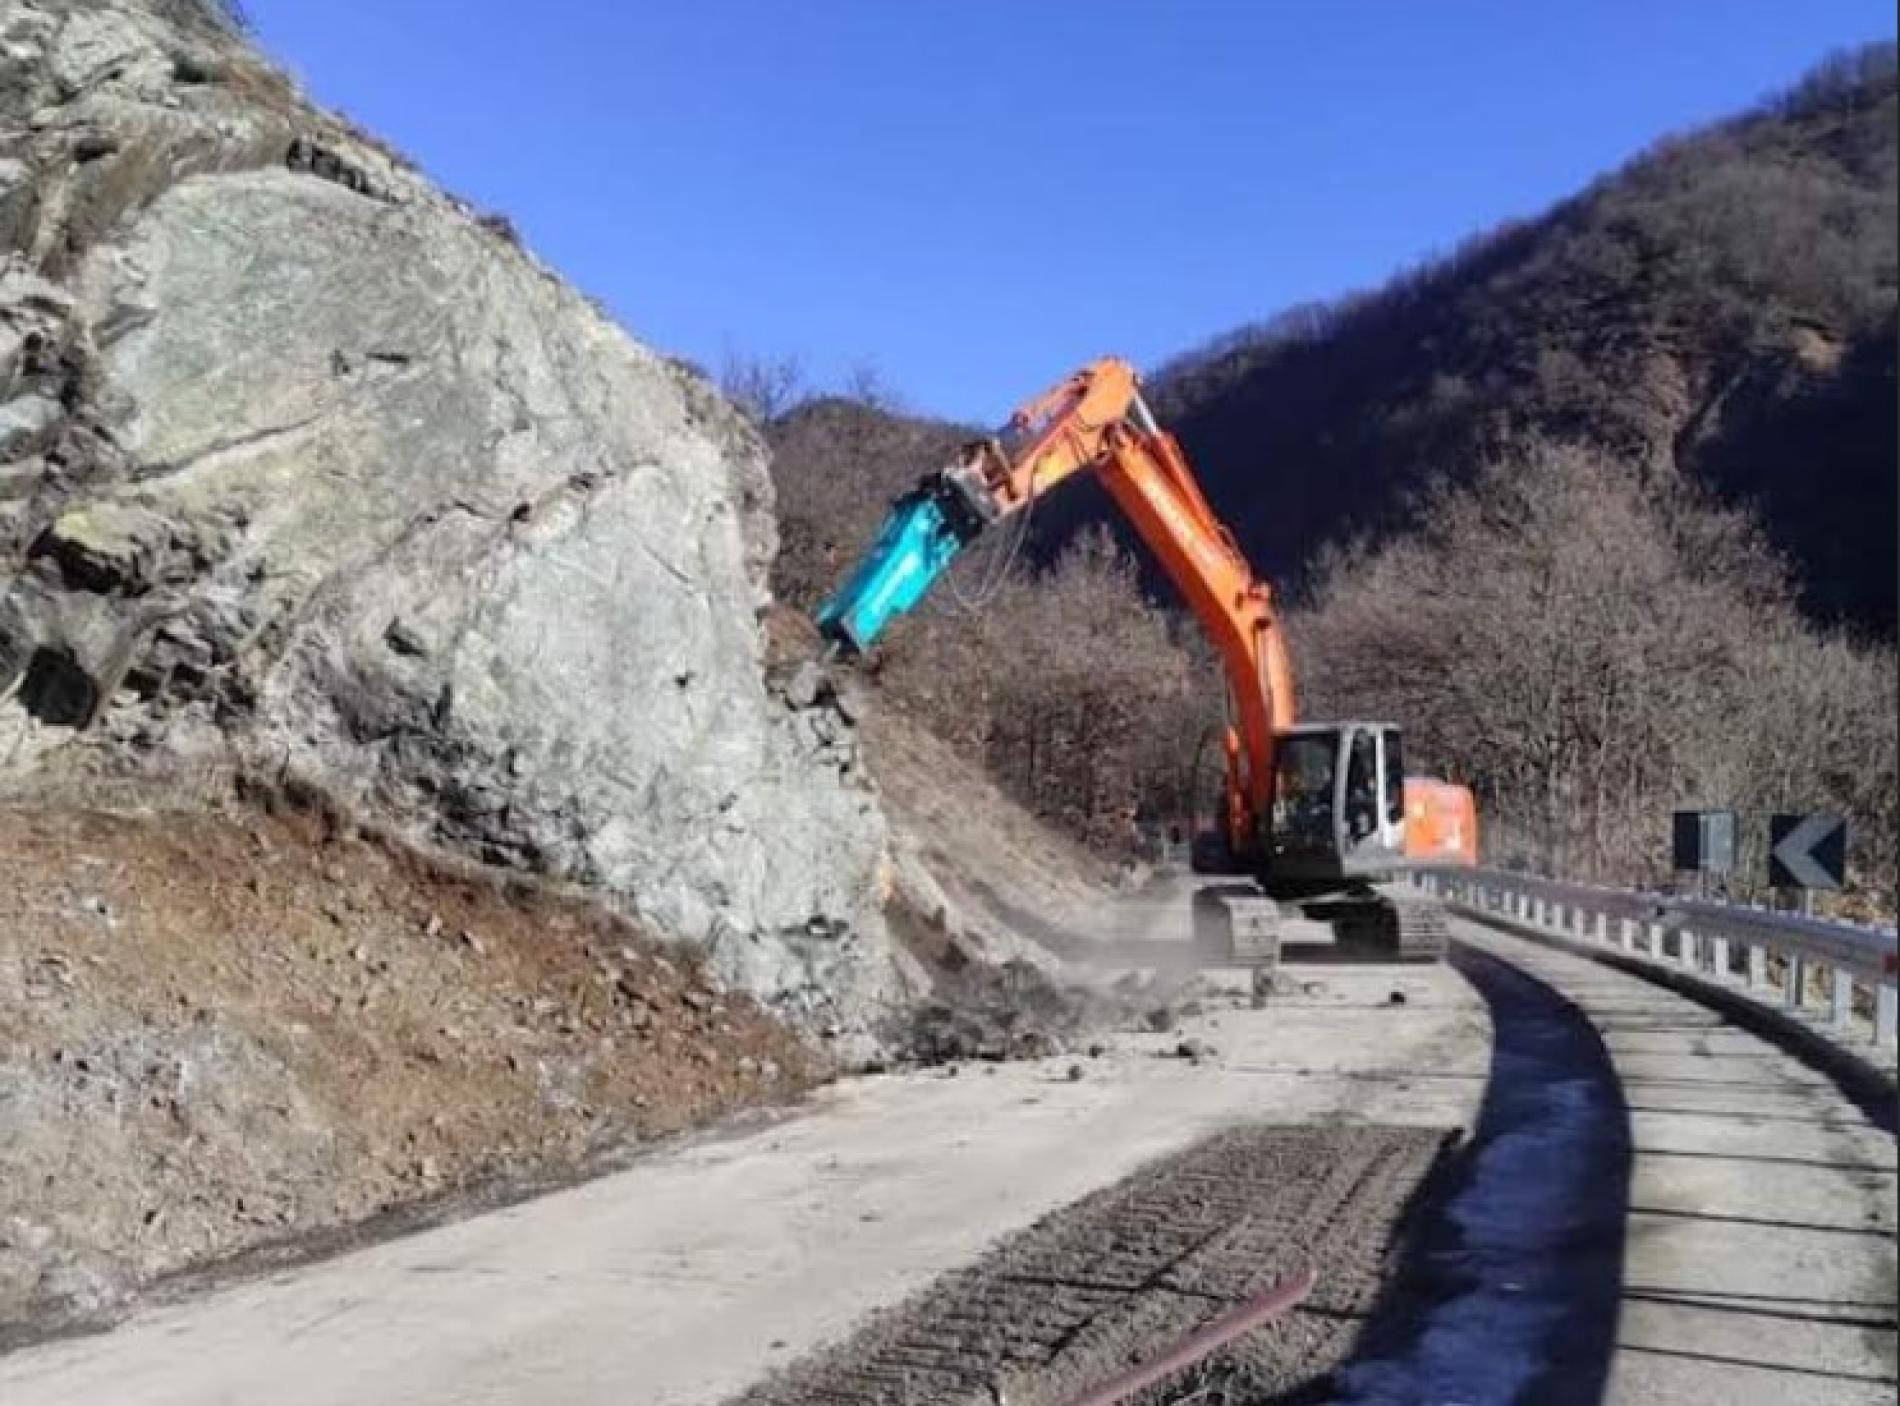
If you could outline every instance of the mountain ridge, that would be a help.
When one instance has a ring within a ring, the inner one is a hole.
[[[1893,633],[1895,198],[1895,49],[1887,43],[1830,59],[1784,94],[1723,123],[1665,140],[1540,216],[1480,235],[1445,259],[1401,275],[1376,292],[1293,308],[1168,361],[1151,378],[1156,409],[1177,434],[1251,556],[1271,574],[1290,573],[1322,543],[1402,526],[1419,495],[1442,477],[1463,478],[1525,436],[1590,444],[1656,472],[1684,471],[1726,503],[1756,510],[1776,547],[1796,564],[1811,617],[1889,636]],[[1808,455],[1798,484],[1770,460],[1797,447]],[[1092,503],[1050,517],[1093,516]],[[1253,504],[1270,481],[1270,512]]]

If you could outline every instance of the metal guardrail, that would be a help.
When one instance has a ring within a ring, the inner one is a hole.
[[[1598,945],[1734,987],[1797,1014],[1811,1008],[1812,972],[1823,973],[1824,1000],[1817,1011],[1851,1039],[1863,1031],[1861,1011],[1871,1014],[1871,1041],[1890,1057],[1895,1051],[1900,951],[1893,931],[1794,914],[1667,895],[1572,884],[1510,872],[1479,869],[1422,871],[1414,880],[1457,907],[1579,942]]]

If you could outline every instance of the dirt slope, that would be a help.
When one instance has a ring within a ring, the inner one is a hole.
[[[1113,889],[1139,875],[1139,869],[1117,866],[1053,830],[1000,790],[982,768],[891,706],[874,706],[860,725],[867,764],[877,783],[899,856],[914,856],[941,888],[952,914],[988,956],[1030,955],[1021,940],[1075,925]]]
[[[184,791],[94,777],[81,786],[0,803],[0,1343],[117,1314],[156,1278],[278,1245],[291,1254],[340,1242],[324,1236],[395,1211],[474,1208],[501,1194],[604,1168],[650,1140],[753,1105],[790,1102],[830,1071],[833,1040],[800,1036],[741,994],[725,993],[694,955],[603,909],[583,893],[427,851],[354,821],[319,792],[268,790],[187,805]],[[883,904],[928,994],[890,1048],[920,1058],[1037,1054],[1072,1046],[1129,1011],[1064,987],[1051,938],[1080,929],[1123,875],[1038,823],[952,750],[887,708],[860,712],[864,755],[879,784],[894,839]]]
[[[715,993],[694,959],[663,948],[630,924],[547,888],[443,864],[309,812],[146,813],[0,808],[0,1275],[0,1340],[25,1320],[106,1312],[154,1275],[430,1198],[450,1198],[513,1179],[577,1173],[609,1153],[742,1106],[793,1097],[817,1075],[821,1060],[743,997]]]

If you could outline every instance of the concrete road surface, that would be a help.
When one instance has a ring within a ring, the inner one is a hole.
[[[1496,1111],[1491,1038],[1496,980],[1481,994],[1451,967],[1391,971],[1317,967],[1298,974],[1317,985],[1264,1011],[1214,1011],[1189,1030],[1220,1050],[1206,1066],[1165,1056],[1179,1036],[1119,1036],[1108,1056],[863,1079],[829,1090],[811,1111],[770,1128],[675,1147],[615,1176],[493,1214],[144,1313],[112,1334],[51,1344],[0,1359],[0,1400],[9,1406],[420,1403],[712,1403],[975,1255],[996,1238],[1214,1127],[1236,1120],[1379,1121],[1467,1127]],[[1610,1088],[1626,1188],[1613,1177],[1611,1274],[1602,1277],[1609,1401],[1709,1405],[1890,1402],[1894,1377],[1894,1142],[1807,1067],[1689,1002],[1626,975],[1463,924],[1460,938],[1561,993],[1598,1069],[1578,1075]],[[1458,1338],[1451,1303],[1400,1351],[1427,1355]],[[1124,934],[1162,934],[1180,908],[1162,901],[1124,914]]]
[[[143,1314],[109,1335],[51,1344],[0,1359],[0,1401],[9,1406],[256,1406],[464,1406],[502,1402],[531,1406],[680,1406],[715,1402],[976,1255],[993,1240],[1205,1133],[1236,1121],[1372,1121],[1454,1128],[1472,1120],[1485,1083],[1491,1033],[1482,1001],[1448,967],[1382,971],[1319,968],[1305,975],[1314,987],[1264,1011],[1218,1010],[1170,1035],[1115,1037],[1108,1055],[851,1080],[825,1093],[810,1112],[770,1128],[667,1150],[625,1172],[519,1206]],[[1116,936],[1186,938],[1184,899],[1175,893],[1120,912]],[[1199,1066],[1171,1054],[1185,1034],[1210,1042],[1218,1056]]]

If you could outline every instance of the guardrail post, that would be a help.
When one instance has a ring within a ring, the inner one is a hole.
[[[1845,1028],[1851,1023],[1853,1003],[1853,982],[1851,974],[1842,966],[1836,965],[1829,970],[1831,1019],[1835,1026]]]
[[[1873,1039],[1889,1057],[1900,1034],[1900,985],[1895,984],[1895,938],[1892,931],[1688,897],[1617,891],[1480,870],[1467,877],[1436,874],[1433,887],[1471,909],[1490,912],[1524,928],[1612,946],[1662,964],[1745,987],[1756,1000],[1832,1025],[1843,1034],[1860,1040],[1858,992],[1865,985],[1873,999]],[[1819,1001],[1810,1003],[1807,985],[1811,968],[1820,967]]]

